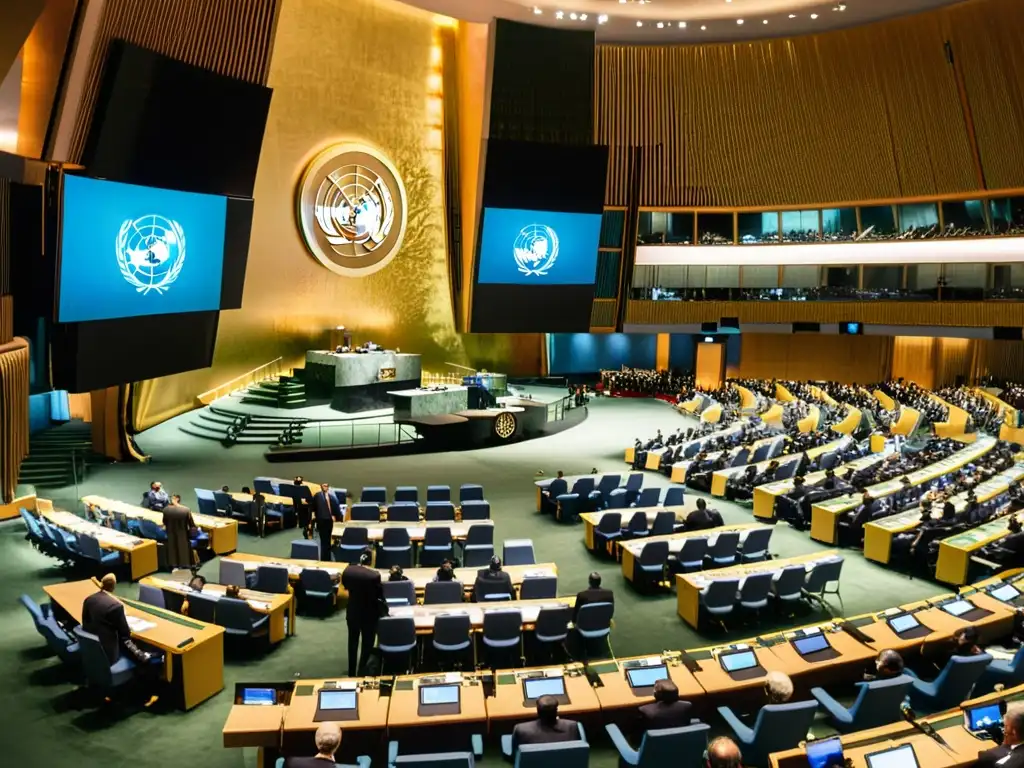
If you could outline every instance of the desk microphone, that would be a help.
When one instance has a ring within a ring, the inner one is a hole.
[[[901,713],[906,721],[916,729],[929,737],[948,750],[952,749],[941,735],[927,722],[919,722],[916,718],[916,714],[909,706],[905,704],[901,706]]]

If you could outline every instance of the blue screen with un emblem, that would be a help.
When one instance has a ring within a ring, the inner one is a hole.
[[[537,285],[589,285],[595,282],[597,258],[602,218],[602,214],[572,213],[494,208],[484,208],[478,276],[478,283]]]
[[[219,196],[154,188],[68,175],[64,177],[58,321],[66,323],[159,314],[205,311],[220,309],[227,199]]]

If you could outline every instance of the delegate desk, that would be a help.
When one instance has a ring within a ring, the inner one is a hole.
[[[590,551],[595,551],[594,531],[605,514],[621,513],[621,523],[624,527],[636,512],[646,512],[649,530],[659,512],[670,511],[675,513],[676,524],[682,524],[690,512],[696,510],[696,499],[692,497],[682,505],[627,508],[594,512],[581,513],[580,517],[584,523],[584,538],[586,546]]]
[[[811,539],[828,544],[835,544],[837,540],[838,522],[842,515],[856,508],[860,503],[861,494],[857,493],[837,497],[812,506]],[[981,457],[993,448],[997,442],[994,438],[983,436],[971,445],[956,452],[944,459],[907,474],[912,486],[917,486],[952,472]],[[875,500],[896,493],[902,486],[901,475],[882,483],[878,483],[867,488]]]
[[[920,525],[921,519],[920,509],[916,507],[910,510],[874,521],[865,524],[864,554],[867,559],[886,564],[890,561],[892,540],[898,534],[914,530]],[[1024,463],[1018,463],[1009,469],[995,475],[973,489],[979,504],[1007,491],[1010,485],[1018,479],[1024,477]],[[959,513],[967,504],[967,490],[949,499]],[[934,504],[932,518],[941,517],[941,504]]]
[[[687,540],[697,538],[707,538],[710,550],[720,533],[736,532],[740,533],[740,547],[752,530],[763,530],[772,531],[770,527],[754,523],[728,525],[704,530],[686,531],[670,534],[637,538],[618,542],[621,555],[621,565],[623,576],[630,582],[635,580],[635,566],[646,544],[652,542],[667,541],[669,545],[669,554],[679,554]]]
[[[173,687],[177,704],[188,711],[223,689],[223,645],[224,629],[216,625],[202,622],[118,596],[119,600],[125,605],[125,613],[132,628],[132,637],[157,648],[165,654],[164,680]],[[81,623],[83,602],[88,596],[100,590],[94,580],[84,580],[45,586],[44,590],[54,604],[77,623]]]
[[[263,494],[263,499],[265,504],[273,504],[290,507],[294,506],[294,501],[291,497],[272,494]],[[252,502],[254,499],[254,495],[240,492],[232,492],[229,494],[234,501],[245,502]]]
[[[261,565],[279,566],[288,568],[290,580],[297,581],[302,570],[306,568],[325,570],[331,575],[339,577],[348,563],[318,561],[294,559],[245,553],[234,553],[224,558],[233,561],[242,562],[247,571],[254,571]],[[539,563],[527,565],[504,566],[503,570],[511,577],[514,586],[518,588],[525,577],[557,577],[557,566],[553,563]],[[410,568],[404,570],[405,576],[413,582],[418,593],[422,593],[426,584],[433,580],[437,572],[437,568]],[[462,579],[467,594],[471,593],[478,568],[456,569],[455,579]],[[338,580],[337,588],[339,597],[347,597],[347,593]],[[387,579],[388,569],[379,569],[383,580]]]
[[[192,516],[196,526],[209,535],[211,550],[216,554],[221,555],[233,552],[237,549],[238,535],[238,522],[232,519],[205,515],[193,512]],[[163,517],[161,512],[96,495],[88,495],[81,499],[82,503],[95,505],[106,511],[124,514],[128,519],[147,519],[162,527]]]
[[[568,703],[559,703],[558,716],[576,720],[596,719],[603,706],[585,674],[583,664],[577,662],[559,666],[538,667],[496,672],[494,678],[494,695],[485,699],[486,712],[491,734],[509,733],[517,723],[537,719],[536,700],[526,700],[523,680],[531,678],[555,677],[563,680]]]
[[[688,459],[673,464],[670,478],[672,482],[681,484],[685,483],[689,468],[693,463],[692,459]],[[713,461],[724,454],[731,459],[742,449],[743,445],[733,445],[726,449],[709,453],[704,459],[708,461]],[[769,435],[769,436],[758,439],[749,444],[749,451],[751,455],[763,444],[771,442],[779,438],[779,435]]]
[[[802,689],[858,679],[878,653],[875,648],[858,640],[843,630],[833,620],[794,630],[758,638],[758,644],[769,649],[778,662],[771,669],[784,672],[798,682]],[[797,651],[791,641],[821,633],[827,640],[831,648],[804,656]]]
[[[394,522],[364,522],[358,521],[340,522],[336,521],[333,526],[332,537],[336,539],[341,538],[345,528],[366,528],[369,541],[374,542],[380,542],[383,538],[385,528],[397,528],[407,530],[410,540],[414,542],[424,541],[426,528],[448,528],[453,540],[462,540],[466,539],[470,527],[477,525],[493,527],[495,523],[490,519],[460,522],[444,521],[421,521],[416,523]]]
[[[388,740],[405,740],[435,747],[440,744],[448,745],[448,750],[469,750],[471,735],[483,735],[487,726],[487,712],[481,679],[475,675],[463,675],[457,672],[449,673],[404,676],[396,678],[392,689],[388,719]],[[438,683],[460,683],[460,701],[458,711],[443,711],[437,714],[428,713],[420,704],[420,686]]]
[[[710,584],[725,579],[738,579],[740,590],[743,585],[743,579],[754,573],[781,573],[784,568],[793,565],[803,565],[809,570],[818,563],[843,559],[835,549],[812,554],[749,563],[711,570],[699,570],[693,573],[676,573],[676,599],[677,609],[684,622],[696,629],[698,617],[700,613],[700,592]]]
[[[677,651],[660,654],[627,658],[596,661],[589,663],[590,674],[597,676],[601,683],[594,691],[602,709],[611,716],[607,719],[626,718],[635,719],[637,707],[653,702],[653,689],[649,687],[633,689],[626,676],[626,669],[648,666],[666,665],[669,676],[678,688],[680,699],[694,702],[704,697],[705,690],[694,676],[680,661],[680,655]]]
[[[137,581],[144,576],[158,570],[157,544],[154,540],[141,538],[85,520],[70,512],[57,510],[30,513],[46,519],[50,523],[64,530],[78,534],[87,534],[96,538],[102,548],[118,551],[129,566],[131,581]]]
[[[960,585],[966,584],[971,557],[983,547],[999,540],[1009,534],[1009,521],[1015,517],[1019,520],[1024,519],[1021,515],[1009,514],[989,521],[981,525],[946,538],[939,541],[939,551],[935,574],[936,580],[947,584]]]
[[[805,454],[810,460],[836,449],[843,447],[849,442],[849,438],[843,437],[839,439],[811,449],[805,452],[782,454],[752,465],[748,464],[716,471],[712,475],[711,491],[712,495],[720,497],[725,495],[727,482],[730,478],[740,476],[751,466],[755,466],[758,473],[762,472],[773,462],[778,462],[780,468],[792,462],[799,462]]]
[[[706,571],[676,574],[677,598],[677,611],[680,617],[693,627],[698,628],[701,591],[712,582],[725,579],[738,579],[742,589],[742,581],[749,575],[769,572],[777,575],[789,566],[802,565],[809,570],[820,563],[842,559],[838,551],[828,550],[822,552],[781,559],[751,563]]]
[[[540,611],[546,608],[556,608],[563,605],[571,607],[575,605],[575,596],[568,596],[534,600],[499,601],[485,604],[468,602],[449,604],[418,604],[411,606],[390,606],[388,616],[393,617],[413,617],[417,634],[423,635],[432,634],[436,618],[443,615],[464,614],[469,616],[471,631],[482,632],[484,617],[487,612],[514,610],[520,610],[522,617],[522,627],[524,631],[532,629],[536,622]]]
[[[239,598],[245,600],[253,611],[262,616],[269,616],[269,640],[271,644],[276,644],[295,633],[296,617],[295,593],[285,594],[267,593],[243,588],[239,593]],[[186,583],[169,578],[148,576],[142,580],[141,584],[157,587],[162,590],[184,596],[186,599],[194,593]],[[227,588],[223,585],[207,581],[201,593],[206,596],[212,596],[218,599],[225,596]]]
[[[794,487],[793,478],[766,483],[753,489],[753,506],[754,516],[761,519],[773,519],[775,515],[775,504],[779,496],[787,495]],[[856,472],[881,462],[887,453],[875,453],[854,460],[834,468],[834,472],[837,477],[841,477],[848,470]],[[806,488],[810,488],[816,484],[824,481],[826,474],[826,470],[821,470],[805,475]]]
[[[344,732],[340,756],[344,754],[346,761],[353,763],[356,755],[368,752],[372,754],[384,739],[391,699],[380,694],[379,680],[374,678],[358,679],[341,677],[332,679],[301,679],[296,682],[289,705],[285,710],[279,736],[283,751],[287,754],[310,755],[313,735],[320,723],[315,720],[320,690],[326,689],[357,689],[357,719],[337,722]],[[233,710],[237,709],[244,705],[236,705]]]

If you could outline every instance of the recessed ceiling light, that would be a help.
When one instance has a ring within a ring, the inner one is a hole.
[[[562,20],[564,16],[564,12],[560,10],[555,12],[555,19]]]
[[[638,27],[642,27],[643,26],[643,22],[638,20],[636,23],[637,28]]]
[[[581,21],[586,21],[588,18],[588,14],[584,13],[581,13],[579,17]]]
[[[598,16],[598,24],[604,24],[608,21],[608,17],[607,14],[602,14]]]
[[[570,15],[570,19],[572,20],[576,20],[577,18],[577,13],[573,12],[571,12]]]
[[[705,31],[707,29],[706,25],[703,25],[699,28],[703,31]]]
[[[769,24],[768,23],[768,20],[766,19],[764,19],[762,23],[765,25]]]
[[[534,15],[541,15],[543,12],[541,8],[534,6],[533,11]]]
[[[790,14],[789,14],[788,18],[793,19],[797,17],[797,15],[792,13]]]
[[[736,21],[737,25],[740,25],[744,24],[744,19],[737,19]]]
[[[818,14],[814,13],[812,13],[811,15],[810,13],[810,18],[813,20],[818,18]]]
[[[685,21],[682,21],[678,22],[678,27],[681,28],[686,28],[687,26],[687,22]]]

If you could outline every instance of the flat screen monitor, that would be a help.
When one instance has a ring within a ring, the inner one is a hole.
[[[221,308],[228,198],[221,196],[148,187],[65,174],[63,181],[57,321],[66,323],[217,310]]]
[[[1001,709],[1000,704],[997,702],[969,708],[964,712],[965,720],[965,727],[972,732],[977,732],[986,730],[1001,723],[1003,715]]]
[[[894,633],[899,634],[909,631],[921,625],[912,614],[903,614],[887,621],[887,622]]]
[[[796,651],[802,656],[804,656],[824,650],[830,647],[828,640],[822,633],[816,633],[814,634],[805,636],[793,640],[792,643]]]
[[[244,688],[242,692],[242,704],[249,705],[269,706],[276,704],[276,691],[272,688]]]
[[[720,661],[726,672],[735,672],[753,668],[758,665],[756,654],[751,650],[720,654]]]
[[[349,690],[321,690],[319,694],[318,709],[326,711],[350,711],[356,709],[357,705],[357,692]]]
[[[456,684],[449,685],[432,685],[420,686],[419,691],[419,698],[421,706],[451,705],[459,703],[460,699],[460,686]]]
[[[970,602],[966,600],[957,600],[957,601],[943,605],[942,607],[944,611],[954,616],[961,616],[975,609],[975,606]]]
[[[1004,602],[1012,602],[1020,596],[1020,591],[1016,589],[1016,587],[1010,584],[1004,584],[992,590],[989,594],[994,598]]]
[[[908,743],[904,745],[867,755],[866,760],[868,768],[920,768],[912,746]]]
[[[653,666],[639,667],[626,670],[626,674],[627,680],[631,688],[642,688],[653,687],[658,680],[665,679],[669,677],[666,665],[655,665]]]
[[[536,699],[542,696],[548,695],[557,697],[566,695],[565,682],[563,677],[539,677],[535,678],[527,678],[523,679],[524,697],[527,699]]]
[[[839,736],[808,742],[805,748],[806,754],[810,768],[842,768],[845,764],[841,741]]]

